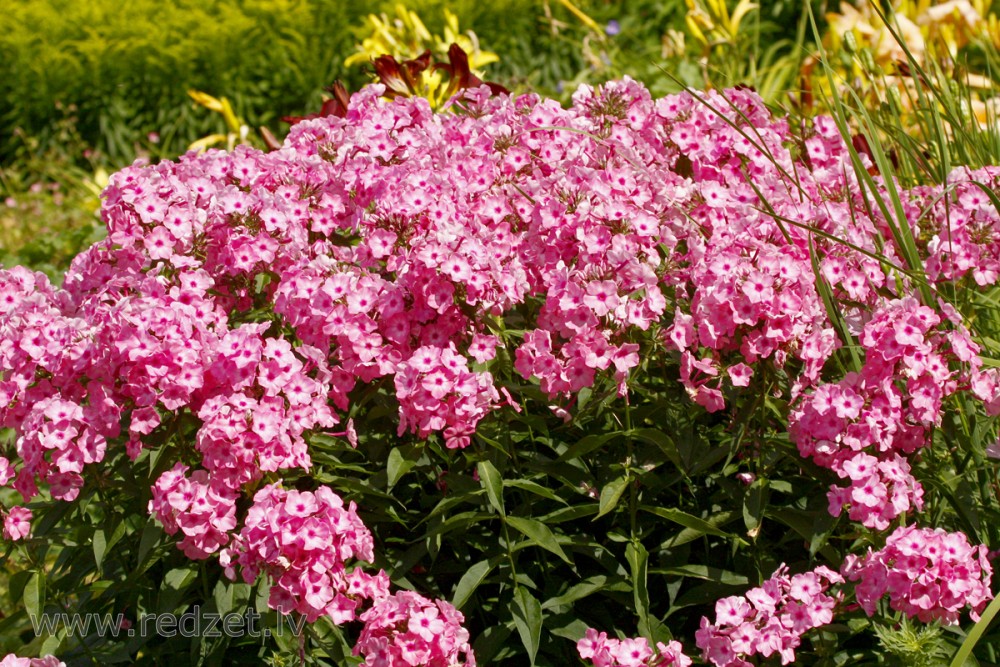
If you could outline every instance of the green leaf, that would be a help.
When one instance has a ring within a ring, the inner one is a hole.
[[[213,596],[216,606],[216,612],[223,617],[233,609],[233,585],[223,580],[219,580],[216,584],[213,592]]]
[[[579,458],[596,449],[615,438],[620,436],[624,433],[620,431],[616,431],[611,433],[596,434],[584,437],[568,449],[558,458],[558,462],[563,462]]]
[[[746,576],[733,572],[703,565],[690,564],[673,567],[651,570],[651,572],[660,575],[696,578],[723,584],[744,586],[748,584],[748,580]]]
[[[950,663],[950,667],[964,667],[972,656],[972,651],[980,640],[1000,610],[1000,596],[993,599],[966,637]]]
[[[612,511],[617,505],[628,484],[628,475],[617,478],[605,485],[601,492],[599,502],[599,510],[595,520],[600,517]]]
[[[756,479],[748,490],[743,505],[743,516],[745,524],[749,534],[754,538],[759,530],[765,506],[766,507],[769,494],[768,491],[768,480],[764,479]]]
[[[598,511],[598,507],[596,507],[591,503],[587,503],[589,504],[572,506],[560,509],[540,517],[546,524],[562,523],[567,521],[571,521],[594,514]]]
[[[29,570],[20,570],[9,576],[8,584],[8,594],[11,600],[15,600],[20,599],[23,595],[25,587],[32,574]]]
[[[45,580],[44,573],[39,570],[33,573],[25,586],[23,593],[23,602],[26,610],[32,619],[40,619],[44,610],[45,600]]]
[[[99,529],[94,532],[92,539],[92,545],[97,569],[101,571],[104,556],[107,549],[107,543],[105,534],[103,530]]]
[[[549,634],[569,640],[575,644],[585,635],[588,628],[588,624],[577,618],[568,618],[566,614],[559,617],[549,617],[549,621],[546,626]]]
[[[649,599],[647,583],[648,552],[642,544],[636,541],[628,544],[626,548],[626,558],[629,563],[633,587],[633,597],[637,615],[639,619],[638,628],[641,635],[649,637],[650,633],[649,620]]]
[[[159,541],[163,534],[163,531],[157,523],[150,517],[145,526],[140,541],[137,558],[137,562],[141,566],[144,564],[146,557]]]
[[[551,500],[559,502],[563,504],[567,504],[566,500],[560,497],[549,489],[537,483],[521,479],[503,480],[504,487],[511,487],[520,489]]]
[[[505,515],[503,499],[503,481],[500,474],[490,461],[482,461],[477,464],[478,473],[482,485],[485,489],[491,505],[501,516]]]
[[[551,530],[544,524],[537,520],[520,517],[514,517],[512,516],[507,518],[507,523],[512,527],[526,536],[538,545],[555,554],[568,563],[572,565],[572,562],[560,546]]]
[[[623,580],[620,577],[610,578],[606,575],[595,575],[569,588],[566,592],[559,596],[551,598],[542,603],[542,609],[549,609],[570,603],[588,596],[596,592],[608,590],[610,581],[618,582]]]
[[[734,536],[722,530],[703,519],[699,518],[675,508],[666,508],[650,506],[640,506],[641,509],[666,519],[690,529],[696,532],[700,535],[712,535],[727,538],[731,538]]]
[[[486,627],[474,641],[473,648],[478,664],[485,665],[493,664],[493,658],[499,651],[507,649],[510,637],[514,630],[516,624],[512,620],[500,624]]]
[[[686,467],[683,464],[675,443],[672,438],[665,433],[657,429],[649,428],[638,428],[629,432],[630,435],[653,444],[659,448],[675,466],[682,470]]]
[[[540,604],[525,587],[519,586],[515,593],[515,604],[512,610],[514,622],[523,644],[528,653],[530,664],[534,665],[540,642],[542,622],[542,613]]]
[[[387,490],[392,488],[399,480],[404,475],[415,465],[416,461],[406,458],[403,453],[401,447],[395,447],[390,451],[387,461]]]
[[[471,596],[497,563],[499,559],[490,559],[481,561],[471,566],[461,578],[456,587],[451,603],[455,608],[460,609]]]
[[[51,655],[57,653],[63,642],[62,633],[48,636],[42,643],[39,649],[39,654],[44,655]]]
[[[466,531],[470,525],[497,518],[496,515],[488,512],[475,512],[471,511],[456,514],[429,528],[424,534],[424,538],[443,535],[458,530]]]
[[[197,571],[192,568],[176,568],[167,572],[164,576],[163,584],[160,589],[167,589],[177,591],[183,590],[188,585],[197,577]]]

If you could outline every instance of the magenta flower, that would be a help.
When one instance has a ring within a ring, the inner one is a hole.
[[[16,541],[27,537],[30,532],[30,522],[32,518],[32,513],[29,509],[19,506],[15,506],[9,510],[4,518],[3,529],[3,533],[5,538],[12,541]]]

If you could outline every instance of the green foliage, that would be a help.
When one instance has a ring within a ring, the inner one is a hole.
[[[87,169],[76,166],[74,159],[86,160],[71,108],[56,124],[58,140],[52,148],[9,167],[0,167],[0,266],[25,265],[44,272],[58,282],[72,259],[84,249],[103,236],[104,228],[97,215],[100,204],[99,194],[107,179],[107,172],[90,164]],[[38,140],[21,136],[31,150],[38,150]]]
[[[169,155],[181,153],[189,142],[208,132],[216,120],[193,109],[185,93],[189,87],[233,98],[237,111],[256,125],[274,123],[281,115],[301,110],[318,99],[318,90],[343,75],[342,58],[350,51],[353,37],[345,28],[362,9],[350,10],[350,3],[280,0],[249,0],[245,2],[138,1],[124,4],[107,0],[85,2],[10,0],[0,15],[0,113],[0,159],[8,160],[23,148],[14,139],[14,127],[41,139],[43,150],[56,141],[49,124],[56,103],[77,105],[80,133],[87,143],[101,149],[114,164],[129,162],[149,131],[161,135],[160,150]]]
[[[354,90],[368,79],[362,68],[344,66],[365,29],[365,17],[372,12],[396,13],[394,0],[369,5],[308,0],[212,0],[208,2],[139,0],[126,5],[108,0],[81,3],[52,0],[11,0],[0,15],[0,163],[24,162],[58,145],[60,108],[72,108],[82,143],[100,163],[121,166],[143,153],[170,158],[184,151],[192,141],[219,130],[219,120],[190,102],[186,91],[194,89],[232,101],[235,113],[252,127],[267,126],[280,137],[285,127],[277,119],[319,108],[323,88],[342,78]],[[594,30],[559,3],[548,0],[505,0],[498,2],[414,0],[406,5],[417,12],[433,34],[444,33],[444,8],[459,16],[462,28],[475,31],[483,47],[501,55],[500,61],[489,66],[488,77],[519,93],[530,90],[566,99],[579,83],[595,83],[627,74],[647,82],[655,95],[677,90],[678,83],[703,85],[707,75],[715,87],[751,82],[774,99],[792,82],[798,44],[774,39],[794,32],[796,21],[791,2],[776,3],[746,20],[737,45],[719,50],[706,62],[690,38],[686,51],[681,31],[687,11],[684,1],[584,0],[575,5],[600,28],[615,20],[621,32],[612,36]],[[762,54],[747,61],[747,52]]]

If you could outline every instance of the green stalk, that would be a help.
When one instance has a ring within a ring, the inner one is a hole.
[[[950,667],[963,667],[977,644],[990,625],[993,619],[1000,610],[1000,597],[995,597],[985,610],[980,619],[968,634],[959,649],[950,663]]]

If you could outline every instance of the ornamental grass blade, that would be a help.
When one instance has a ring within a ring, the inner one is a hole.
[[[950,667],[964,667],[972,654],[974,648],[990,625],[994,618],[1000,610],[1000,597],[995,597],[985,610],[980,619],[968,634],[950,664]]]

